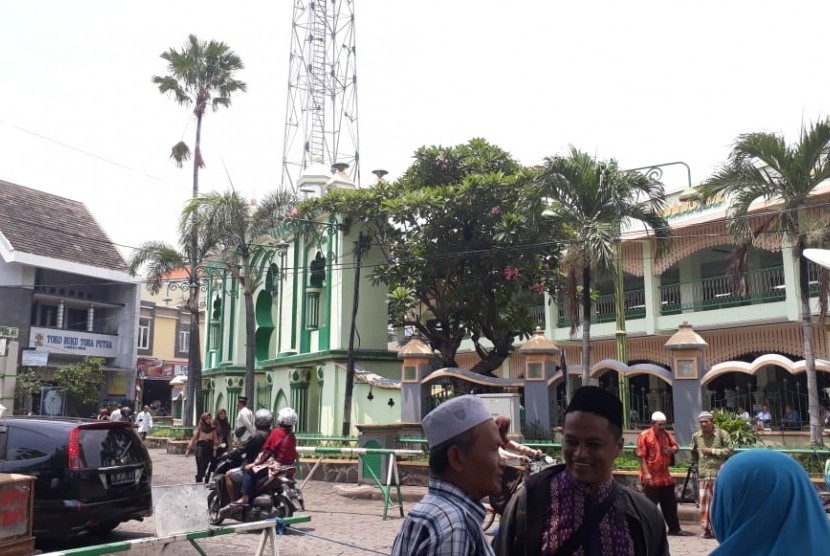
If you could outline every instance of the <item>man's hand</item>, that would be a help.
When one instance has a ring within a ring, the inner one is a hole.
[[[713,450],[711,448],[705,447],[700,451],[705,455],[711,455],[713,454]]]
[[[650,474],[646,474],[644,476],[643,474],[643,479],[642,481],[645,486],[651,485],[652,479],[651,475]]]

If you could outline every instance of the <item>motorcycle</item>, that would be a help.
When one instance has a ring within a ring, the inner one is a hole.
[[[296,487],[296,482],[290,474],[294,466],[282,466],[277,476],[271,479],[266,475],[257,481],[255,493],[247,506],[232,507],[226,512],[219,511],[231,502],[225,482],[225,475],[233,469],[241,466],[244,462],[244,454],[237,449],[220,456],[211,481],[207,486],[208,491],[207,498],[209,521],[211,525],[219,525],[228,518],[241,522],[252,522],[277,517],[291,517],[295,512],[305,510],[302,491]]]
[[[483,501],[485,508],[485,519],[482,527],[486,531],[494,522],[496,515],[501,515],[515,492],[527,476],[537,473],[555,464],[556,460],[545,454],[531,458],[525,466],[516,467],[510,466],[503,467],[502,484],[502,492],[497,495],[491,495]]]

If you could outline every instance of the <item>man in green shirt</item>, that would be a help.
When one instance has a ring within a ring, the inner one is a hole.
[[[732,453],[732,440],[726,431],[715,426],[712,413],[705,411],[700,413],[698,419],[701,428],[693,434],[691,442],[691,450],[692,462],[697,465],[699,474],[700,521],[703,531],[702,538],[714,538],[709,517],[709,511],[715,487],[715,479],[722,465]]]

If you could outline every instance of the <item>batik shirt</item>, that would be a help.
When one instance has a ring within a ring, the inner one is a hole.
[[[578,529],[589,510],[613,494],[615,488],[619,488],[613,478],[600,485],[596,492],[592,492],[589,488],[576,482],[567,471],[554,476],[550,483],[551,493],[551,506],[548,513],[547,525],[543,533],[542,556],[552,556]],[[625,517],[612,506],[593,530],[589,531],[586,540],[587,554],[607,556],[634,556],[634,542]],[[581,545],[572,553],[576,556],[588,556]]]
[[[482,525],[485,514],[484,506],[453,484],[433,477],[429,483],[428,494],[409,513],[395,541],[392,552],[393,556],[491,556],[495,554],[484,536]]]
[[[698,464],[699,479],[703,480],[713,480],[717,475],[719,470],[728,457],[732,454],[732,441],[727,431],[716,427],[711,435],[704,435],[702,431],[698,430],[692,435],[691,446],[691,451],[692,461]],[[702,453],[703,448],[712,448],[712,454],[706,455]]]

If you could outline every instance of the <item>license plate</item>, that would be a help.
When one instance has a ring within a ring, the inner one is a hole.
[[[135,482],[135,470],[130,470],[128,471],[117,472],[109,474],[109,481],[110,485],[119,485],[133,483]]]

